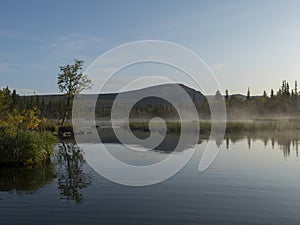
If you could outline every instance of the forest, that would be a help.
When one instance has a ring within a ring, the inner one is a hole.
[[[227,118],[229,120],[237,120],[288,119],[297,118],[300,116],[299,112],[300,106],[300,94],[297,88],[297,81],[295,81],[293,87],[290,87],[289,83],[284,80],[279,88],[275,92],[272,88],[269,95],[265,90],[260,96],[252,96],[249,88],[245,95],[239,94],[234,94],[230,95],[227,88],[223,96],[226,104]],[[21,96],[17,95],[15,89],[11,92],[8,88],[4,88],[1,93],[7,93],[11,98],[11,102],[9,109],[16,109],[19,111],[32,109],[36,109],[40,117],[56,121],[61,120],[66,109],[67,101],[66,95],[43,95]],[[166,102],[149,100],[145,99],[143,103],[137,104],[132,108],[131,113],[132,118],[149,118],[155,116],[160,116],[167,119],[173,119],[177,114],[176,109],[170,104]],[[201,93],[185,86],[185,88],[189,90],[189,94],[195,104],[200,120],[210,120],[210,110],[207,98],[215,98],[221,94],[218,91],[215,96],[208,96],[201,98],[195,98],[195,95],[202,95]],[[98,118],[102,119],[109,118],[112,104],[116,94],[115,96],[109,100],[103,100],[100,95],[95,111]]]
[[[61,95],[41,95],[21,96],[17,94],[16,90],[11,90],[7,87],[0,90],[0,165],[28,165],[49,160],[53,152],[53,146],[55,142],[53,135],[61,137],[68,133],[73,135],[71,120],[72,100],[73,102],[75,88],[72,90],[63,90]],[[227,114],[226,133],[287,131],[288,130],[296,131],[300,130],[300,117],[299,113],[300,101],[300,94],[297,88],[297,81],[294,82],[294,86],[291,88],[288,82],[284,80],[277,91],[271,90],[269,96],[265,90],[261,96],[252,96],[248,88],[246,95],[236,94],[230,95],[228,89],[223,96],[218,90],[214,96],[205,96],[201,93],[188,87],[181,85],[191,97],[192,101],[198,112],[200,127],[200,134],[209,134],[211,128],[209,99],[218,99],[223,98],[225,102]],[[169,132],[174,133],[180,132],[180,125],[176,109],[168,102],[161,99],[146,98],[135,104],[130,113],[130,126],[132,130],[141,131],[149,131],[148,123],[149,119],[155,117],[163,117],[167,122],[167,127]],[[110,121],[111,108],[114,100],[117,94],[110,94],[108,95],[99,95],[95,110],[96,121]],[[87,78],[83,78],[87,85],[91,82]],[[190,106],[182,105],[187,111]],[[122,104],[118,107],[122,110]]]

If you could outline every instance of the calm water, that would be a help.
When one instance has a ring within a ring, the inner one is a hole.
[[[30,169],[19,170],[13,169],[0,169],[0,212],[1,224],[73,224],[176,224],[252,224],[300,224],[300,165],[298,155],[298,146],[299,142],[297,135],[277,134],[259,138],[254,136],[244,137],[234,137],[223,140],[220,146],[221,151],[217,158],[208,170],[202,173],[198,172],[198,166],[202,153],[201,149],[195,153],[191,161],[176,175],[163,183],[146,187],[131,187],[123,186],[110,182],[98,175],[85,163],[80,150],[70,143],[65,145],[59,144],[57,148],[58,152],[51,165]],[[165,157],[168,153],[161,151],[153,151],[145,157],[137,157],[142,162],[135,162],[138,164],[149,159],[149,155],[156,159]],[[118,155],[119,144],[110,142],[109,146],[114,155]],[[163,147],[168,149],[168,144]],[[207,141],[203,140],[202,145]]]

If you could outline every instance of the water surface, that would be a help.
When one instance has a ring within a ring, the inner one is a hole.
[[[138,224],[237,224],[300,224],[300,167],[298,155],[298,147],[299,141],[296,135],[281,135],[275,134],[260,138],[255,135],[244,137],[228,137],[221,141],[217,141],[221,149],[220,153],[209,169],[204,172],[198,172],[198,166],[203,152],[203,148],[196,152],[191,160],[180,172],[170,179],[160,184],[144,187],[127,187],[110,182],[94,172],[85,162],[79,149],[73,143],[58,144],[57,149],[57,154],[51,165],[24,170],[10,169],[0,169],[0,212],[1,224]],[[148,164],[150,159],[158,160],[167,156],[169,148],[165,145],[166,151],[154,151],[147,153],[147,157],[139,156],[137,164]],[[113,154],[122,158],[119,143],[107,143]],[[205,145],[205,139],[199,145]]]

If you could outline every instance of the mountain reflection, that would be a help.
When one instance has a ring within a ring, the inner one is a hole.
[[[290,156],[292,151],[294,151],[297,158],[299,157],[298,151],[298,147],[300,139],[300,133],[295,131],[291,132],[262,132],[254,133],[254,132],[239,134],[226,134],[224,139],[222,135],[215,134],[215,136],[211,137],[211,140],[214,141],[217,147],[221,147],[225,141],[226,148],[229,149],[231,144],[242,141],[246,140],[249,150],[251,150],[253,142],[259,140],[264,143],[265,147],[270,146],[274,149],[277,144],[282,151],[284,159]],[[176,134],[167,134],[162,142],[153,150],[158,152],[171,153],[176,147],[178,143],[180,136]],[[114,133],[112,129],[107,128],[105,129],[98,129],[98,134],[101,139],[102,143],[120,143],[120,142]],[[201,135],[200,133],[197,144],[205,143],[209,139],[209,135]],[[147,132],[141,132],[135,131],[134,133],[138,138],[143,138]],[[181,150],[189,149],[192,145],[188,145],[189,141],[187,139],[187,145],[181,146],[180,147]],[[129,137],[126,144],[136,144]],[[199,134],[191,133],[188,135],[191,136],[197,135]],[[146,148],[148,146],[141,146]],[[192,137],[191,140],[195,140]]]
[[[30,168],[0,168],[0,192],[8,192],[20,194],[30,194],[36,191],[50,183],[56,183],[62,200],[63,199],[80,203],[84,200],[84,189],[88,187],[92,181],[91,174],[87,164],[84,159],[83,154],[75,142],[62,142],[57,145],[57,153],[51,162]],[[226,135],[224,139],[217,136],[211,138],[214,143],[222,149],[226,148],[230,150],[232,146],[239,142],[245,143],[249,150],[256,150],[257,146],[254,142],[262,142],[265,147],[269,149],[274,149],[274,151],[281,151],[284,159],[291,157],[299,157],[299,150],[300,132],[273,132],[269,133],[257,133]],[[171,153],[177,145],[179,137],[178,135],[168,134],[159,146],[153,152]],[[101,133],[103,143],[120,143],[118,139],[113,135],[109,129]],[[207,143],[209,137],[199,135],[198,144]],[[181,146],[181,150],[189,149],[192,146]]]

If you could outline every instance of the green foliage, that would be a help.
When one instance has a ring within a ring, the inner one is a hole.
[[[58,131],[58,126],[56,122],[52,120],[48,120],[44,119],[45,120],[42,120],[39,126],[39,129],[42,131],[47,131],[53,133],[57,133]]]
[[[74,59],[75,63],[72,65],[61,66],[60,69],[60,73],[58,74],[57,83],[58,87],[61,92],[66,94],[67,98],[67,102],[65,108],[62,118],[62,125],[64,125],[64,123],[70,116],[71,107],[73,98],[75,94],[79,94],[82,90],[87,89],[91,87],[91,80],[87,78],[89,77],[87,75],[83,74],[82,69],[82,68],[84,61],[82,60]]]
[[[41,120],[39,117],[39,110],[35,107],[28,109],[22,109],[18,108],[17,102],[20,102],[20,99],[14,90],[11,95],[10,89],[6,88],[1,90],[0,91],[0,104],[1,108],[0,121],[0,165],[15,166],[30,166],[49,160],[54,151],[55,138],[49,133],[41,130],[40,127]]]
[[[241,120],[245,119],[252,120],[256,118],[286,117],[299,117],[300,103],[299,93],[297,87],[297,81],[295,81],[295,87],[291,90],[288,81],[283,81],[281,86],[275,95],[273,88],[270,92],[270,98],[264,90],[263,96],[250,97],[250,91],[249,91],[245,101],[242,97],[236,96],[232,96],[226,101],[227,115],[228,120]]]
[[[24,130],[18,130],[15,132],[11,132],[7,130],[3,129],[0,132],[0,165],[17,166],[28,166],[36,164],[50,159],[54,152],[54,145],[56,140],[52,135],[47,132],[28,131]]]
[[[0,90],[0,116],[2,117],[7,115],[9,111],[12,101],[11,94],[10,90],[7,88],[3,88],[5,89]]]
[[[275,92],[272,88],[269,92],[263,91],[263,96],[251,96],[249,91],[247,101],[247,96],[237,95],[229,95],[229,91],[226,90],[224,97],[218,92],[218,98],[225,98],[227,117],[230,120],[252,120],[258,118],[280,117],[284,116],[289,117],[296,117],[300,116],[300,99],[296,81],[292,90],[288,82],[284,81],[281,87]],[[130,118],[135,119],[149,119],[157,116],[167,120],[178,120],[178,111],[170,104],[162,104],[160,102],[156,104],[151,104],[135,105],[130,112]],[[41,112],[41,116],[48,119],[52,119],[57,121],[64,117],[66,109],[71,110],[71,105],[67,107],[67,95],[62,96],[54,96],[40,97],[40,104],[39,111]],[[97,118],[102,118],[109,119],[111,114],[112,100],[102,100],[97,102],[97,105],[95,111]],[[210,120],[210,106],[207,99],[205,98],[201,101],[194,101],[198,114],[200,120]],[[32,98],[37,100],[37,96],[27,96],[24,98],[20,98],[17,102],[17,108],[22,108],[23,103],[27,106],[27,101],[30,102]],[[116,106],[119,111],[122,112],[124,108],[121,104]],[[188,111],[191,106],[183,105],[182,108]],[[34,106],[36,106],[36,100],[32,100]],[[193,94],[192,97],[196,95]]]
[[[75,63],[72,65],[61,66],[60,68],[60,72],[58,75],[58,79],[57,83],[60,91],[69,95],[75,95],[76,93],[80,93],[83,90],[90,87],[92,81],[88,79],[87,75],[83,74],[82,72],[82,68],[84,61],[82,60],[74,59]]]

